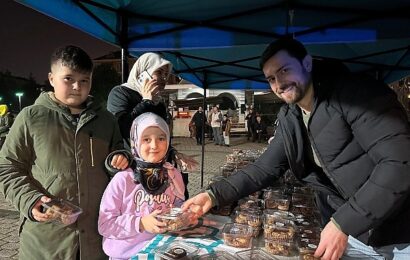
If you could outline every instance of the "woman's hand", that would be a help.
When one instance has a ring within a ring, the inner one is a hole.
[[[156,217],[160,212],[161,214],[161,210],[155,210],[150,214],[146,216],[145,216],[140,219],[140,232],[142,232],[146,231],[150,233],[158,234],[159,233],[163,233],[166,231],[165,226],[166,228],[166,224],[158,220]]]
[[[192,157],[182,153],[178,152],[176,152],[175,155],[175,160],[176,162],[180,167],[183,171],[192,171],[196,169],[198,167],[199,163]]]
[[[141,93],[140,94],[142,95],[143,99],[153,100],[153,98],[159,94],[160,87],[159,86],[156,79],[146,79],[141,89]]]

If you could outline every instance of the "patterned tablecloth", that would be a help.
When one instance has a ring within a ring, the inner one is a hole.
[[[235,255],[236,252],[244,250],[240,248],[236,248],[224,245],[221,232],[224,224],[227,223],[232,222],[232,218],[221,216],[208,214],[202,219],[200,221],[197,226],[182,231],[163,234],[159,234],[149,241],[145,247],[135,256],[130,259],[135,260],[156,260],[160,258],[155,255],[155,249],[163,245],[176,241],[182,241],[194,245],[200,249],[197,255],[202,255],[214,252],[215,251],[224,251]],[[254,239],[253,246],[254,248],[264,246],[260,244],[263,239]],[[284,259],[289,260],[298,259],[298,257],[276,257],[279,259]]]

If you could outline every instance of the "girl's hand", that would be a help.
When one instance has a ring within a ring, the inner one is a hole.
[[[127,168],[129,164],[127,157],[122,154],[117,154],[112,157],[111,164],[112,167],[119,170],[123,170]]]
[[[158,234],[159,233],[163,233],[166,231],[165,226],[166,228],[166,224],[158,220],[157,219],[156,217],[160,212],[161,214],[161,210],[155,210],[150,214],[141,218],[140,223],[140,232],[142,232],[146,231],[150,233]]]

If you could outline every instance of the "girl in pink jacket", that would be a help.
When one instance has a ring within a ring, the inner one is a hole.
[[[155,234],[164,232],[165,224],[155,217],[165,209],[174,206],[179,206],[183,203],[185,189],[180,172],[169,163],[165,161],[168,151],[170,136],[169,129],[165,121],[155,113],[144,113],[136,118],[132,125],[130,134],[131,148],[135,161],[132,167],[117,173],[107,187],[102,198],[99,215],[98,224],[99,233],[103,236],[103,250],[112,259],[127,259],[137,254]]]

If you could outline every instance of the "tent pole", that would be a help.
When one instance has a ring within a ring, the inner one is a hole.
[[[125,83],[128,77],[128,63],[127,56],[128,58],[128,53],[127,49],[123,48],[121,48],[121,77],[122,83]]]
[[[203,188],[204,184],[204,166],[205,140],[205,124],[207,119],[206,110],[207,112],[206,104],[206,91],[208,82],[207,81],[207,75],[206,71],[204,71],[203,76],[204,76],[203,85],[203,112],[204,114],[203,119],[202,130],[202,134],[201,138],[202,142],[201,149],[202,147],[201,158],[201,188]]]
[[[121,23],[120,36],[121,56],[121,77],[122,83],[125,83],[128,77],[128,26],[128,17],[125,13],[121,12],[118,14],[120,15]]]

